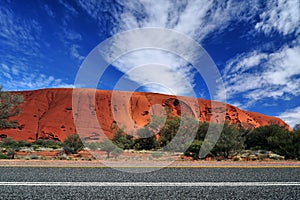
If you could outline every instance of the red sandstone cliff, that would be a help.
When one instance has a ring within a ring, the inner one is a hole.
[[[134,93],[115,91],[105,91],[88,89],[76,89],[74,94],[72,89],[41,89],[43,90],[14,92],[20,94],[24,97],[24,101],[21,107],[22,113],[13,119],[18,120],[20,127],[16,129],[8,129],[0,131],[1,137],[11,137],[17,140],[25,140],[32,141],[38,138],[51,139],[63,141],[69,134],[80,132],[83,137],[90,140],[96,140],[102,132],[111,138],[114,128],[117,124],[128,131],[132,131],[149,123],[151,115],[161,115],[167,107],[171,115],[178,115],[185,114],[195,116],[201,121],[209,121],[220,122],[226,120],[232,123],[254,128],[272,123],[277,123],[290,129],[288,125],[279,118],[267,116],[257,113],[244,111],[236,107],[218,102],[212,102],[208,100],[180,97],[178,101],[175,96],[150,93]],[[84,123],[79,130],[75,128],[74,117],[76,123]],[[74,99],[72,105],[72,95],[77,95]],[[212,104],[214,105],[212,110]]]

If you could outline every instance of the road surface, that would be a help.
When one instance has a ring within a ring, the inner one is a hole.
[[[131,173],[125,172],[121,167],[115,169],[104,167],[32,167],[1,166],[0,169],[0,199],[85,199],[83,200],[92,199],[300,199],[300,168],[295,167],[282,168],[278,167],[274,168],[269,167],[265,168],[233,168],[229,167],[215,168],[195,167],[191,168],[187,167],[183,167],[153,168],[151,172],[144,172],[144,168],[133,167]],[[128,167],[124,170],[128,171]]]

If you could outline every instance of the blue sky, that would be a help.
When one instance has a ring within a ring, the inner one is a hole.
[[[300,121],[300,0],[248,1],[152,1],[140,0],[126,1],[70,0],[27,1],[17,0],[1,0],[0,5],[0,84],[7,90],[28,90],[44,88],[73,87],[76,75],[82,63],[89,53],[100,43],[117,33],[138,28],[153,27],[168,28],[191,37],[203,47],[214,61],[219,70],[225,87],[225,91],[219,91],[220,95],[226,92],[227,102],[247,110],[259,112],[268,115],[280,117],[292,126]],[[116,82],[129,70],[137,66],[155,61],[170,66],[172,70],[158,69],[152,74],[150,67],[144,71],[136,72],[135,76],[126,76],[130,80],[140,85],[143,80],[163,80],[176,91],[165,90],[155,85],[140,88],[139,90],[192,96],[186,91],[186,83],[191,84],[197,97],[210,99],[205,86],[199,75],[193,73],[187,68],[188,64],[176,57],[165,52],[148,50],[135,53],[121,58],[110,66],[99,84],[99,89],[113,89]],[[179,79],[175,73],[179,73],[185,78]]]

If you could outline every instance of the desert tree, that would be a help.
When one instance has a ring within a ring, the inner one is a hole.
[[[63,149],[64,149],[66,153],[70,153],[74,154],[78,153],[78,151],[82,150],[84,147],[84,145],[78,134],[71,134],[63,141],[62,146],[63,144]]]
[[[115,145],[121,149],[132,149],[134,144],[133,136],[129,134],[127,134],[122,130],[124,129],[118,129],[114,132],[114,136],[112,140],[112,141]]]
[[[231,152],[236,153],[244,149],[244,139],[241,132],[240,132],[239,128],[236,127],[236,125],[230,124],[226,122],[222,128],[222,131],[219,138],[217,142],[212,150],[212,153],[217,156],[219,156],[220,155],[226,157],[224,158],[228,158]],[[217,124],[213,125],[217,127],[219,126],[220,129],[221,125]]]
[[[113,153],[111,152],[117,153],[118,151],[119,149],[121,152],[121,149],[116,146],[111,140],[107,139],[106,139],[101,143],[100,144],[100,148],[101,150],[106,152],[107,154],[107,159],[111,158],[110,157],[110,153]],[[116,150],[117,148],[118,150]]]
[[[300,144],[299,146],[300,138],[300,130],[295,130],[292,132],[285,128],[275,124],[276,125],[272,125],[264,126],[259,127],[253,130],[253,132],[248,135],[246,140],[246,144],[248,149],[261,149],[268,150],[280,155],[285,156],[286,159],[292,159],[299,158],[300,152]]]
[[[19,107],[22,102],[23,102],[23,98],[21,95],[15,94],[11,94],[10,92],[4,91],[2,90],[2,86],[0,86],[0,130],[3,129],[10,128],[14,128],[18,126],[18,122],[14,120],[10,120],[10,118],[18,115],[19,113],[20,115],[20,109]]]

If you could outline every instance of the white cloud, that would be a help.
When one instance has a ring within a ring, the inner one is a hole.
[[[182,72],[183,69],[178,68],[178,70],[174,70],[174,68],[167,66],[169,65],[155,64],[154,62],[149,64],[142,64],[141,66],[137,65],[137,67],[129,69],[125,75],[126,78],[133,81],[137,83],[141,86],[143,86],[149,91],[153,92],[169,94],[178,95],[178,94],[185,95],[194,95],[191,92],[192,88],[190,84],[190,79],[186,81],[186,77],[193,74],[185,75],[186,72]]]
[[[119,19],[118,31],[131,30],[131,29],[149,27],[160,27],[172,29],[188,35],[198,41],[202,41],[206,36],[214,31],[219,31],[227,27],[233,19],[238,20],[242,20],[246,18],[246,10],[251,14],[252,10],[250,4],[242,2],[226,1],[203,1],[199,0],[183,1],[164,1],[160,0],[156,1],[151,1],[142,0],[138,1],[129,1],[125,3],[120,3],[124,6],[122,14],[116,13],[112,13],[114,17]]]
[[[71,45],[70,50],[70,55],[75,58],[81,61],[85,58],[85,57],[79,54],[78,49],[81,47],[78,45]]]
[[[53,18],[54,16],[55,18],[55,15],[53,11],[51,9],[46,3],[44,6],[44,8],[45,10],[48,15]]]
[[[259,15],[260,20],[255,24],[255,29],[263,32],[266,34],[271,34],[274,30],[285,36],[289,34],[294,34],[297,38],[289,43],[284,44],[278,51],[268,53],[263,52],[259,49],[239,55],[229,61],[228,62],[223,72],[223,76],[227,93],[227,97],[233,101],[238,98],[242,101],[247,103],[243,104],[246,108],[261,100],[269,98],[284,100],[289,100],[292,96],[296,96],[300,95],[300,62],[299,58],[300,52],[300,36],[299,38],[300,28],[299,24],[300,18],[300,0],[294,0],[288,1],[284,0],[278,0],[274,1],[267,1],[265,10]]]
[[[80,34],[77,32],[73,30],[70,30],[64,27],[62,33],[61,37],[60,35],[62,41],[65,40],[67,40],[67,44],[71,42],[78,41],[80,41],[82,38],[81,34]]]
[[[78,14],[78,11],[72,6],[68,3],[67,4],[68,1],[63,0],[59,0],[59,3],[65,7],[71,14],[76,15]]]
[[[12,79],[12,77],[9,73],[5,72],[2,72],[3,76],[7,78],[8,79]]]
[[[65,48],[69,50],[69,54],[74,58],[80,61],[82,61],[85,57],[79,54],[78,49],[80,49],[80,45],[78,45],[78,41],[79,43],[82,39],[82,38],[81,34],[75,31],[65,27],[61,27],[61,32],[59,32],[58,36],[61,42],[64,46]]]
[[[241,97],[248,100],[248,106],[249,106],[259,100],[271,97],[274,99],[288,99],[291,95],[295,96],[300,95],[300,62],[299,58],[300,52],[300,43],[295,43],[294,41],[293,45],[286,45],[277,51],[272,53],[261,53],[256,51],[241,55],[240,55],[228,62],[223,74],[223,78],[225,83],[225,87],[227,91],[227,97],[230,99]]]
[[[18,74],[19,76],[19,71],[17,67],[12,67],[11,70],[12,74],[17,76]]]
[[[224,74],[231,73],[231,74],[240,73],[244,73],[251,69],[251,68],[255,67],[265,60],[266,60],[268,56],[267,55],[266,53],[260,53],[256,51],[249,53],[246,55],[239,55],[235,58],[229,61],[225,70]],[[228,71],[229,69],[230,71],[230,72]]]
[[[299,27],[300,19],[300,1],[298,0],[277,0],[273,1],[267,1],[267,6],[266,11],[260,14],[260,17],[261,21],[256,24],[255,28],[264,32],[268,34],[275,30],[279,32],[284,35],[295,33],[296,35],[300,33],[300,25]]]
[[[290,109],[280,114],[278,117],[282,119],[288,124],[292,127],[296,126],[295,125],[300,123],[300,107],[296,107],[292,109]]]
[[[182,1],[157,1],[136,0],[132,1],[117,1],[114,6],[110,7],[109,17],[105,19],[106,23],[109,20],[116,25],[112,30],[111,34],[124,31],[138,28],[153,27],[161,27],[175,30],[188,36],[200,42],[209,34],[222,31],[230,24],[231,20],[246,20],[248,14],[252,12],[253,6],[245,2],[236,2],[231,0],[227,1],[204,1],[200,0]],[[154,63],[168,66],[171,70],[159,68],[155,68],[155,70],[145,69],[145,72],[140,72],[135,76],[128,76],[129,79],[142,85],[146,80],[160,83],[169,88],[177,88],[175,89],[177,95],[190,95],[194,92],[187,85],[195,85],[194,75],[191,71],[191,67],[185,62],[182,62],[177,56],[161,51],[156,51],[142,50],[137,52],[133,52],[114,63],[117,69],[126,74],[130,70],[137,66]],[[98,21],[100,28],[104,23],[102,18],[101,8],[105,10],[105,4],[98,1],[91,0],[89,1],[79,1],[79,5],[92,17]],[[132,38],[131,40],[124,42],[125,48],[132,43],[136,43],[140,40],[148,39],[154,36],[146,36],[139,38]],[[152,92],[166,92],[164,89],[157,91],[157,87],[152,87]],[[184,51],[189,52],[188,46]],[[155,35],[153,40],[157,40]],[[182,79],[178,76],[179,72]],[[175,41],[169,40],[169,42],[174,42]],[[165,40],[160,42],[166,43]]]
[[[0,65],[2,66],[2,70],[6,71],[7,72],[11,71],[10,70],[9,67],[5,64]]]
[[[0,6],[0,32],[1,44],[7,48],[0,48],[0,53],[5,55],[8,49],[13,52],[16,53],[16,52],[24,54],[26,56],[38,55],[40,51],[41,44],[38,42],[38,38],[40,38],[41,31],[41,27],[39,23],[35,20],[31,19],[25,19],[18,17],[13,14],[13,11],[8,8]],[[26,51],[23,50],[26,49]]]
[[[65,83],[61,80],[49,75],[40,72],[41,67],[34,64],[39,58],[43,57],[41,49],[45,46],[45,42],[42,38],[42,27],[36,19],[20,17],[10,6],[4,6],[0,5],[0,46],[1,44],[0,52],[2,64],[0,66],[0,83],[4,88],[6,90],[13,90],[36,89],[50,87],[61,87],[63,86],[74,87]],[[80,40],[82,36],[72,31],[66,31],[64,37],[70,40]],[[46,12],[50,15],[54,14],[48,6],[45,6]],[[70,50],[70,45],[66,47]],[[78,54],[76,58],[81,58]],[[76,51],[72,52],[76,54]]]
[[[30,90],[46,88],[63,88],[61,87],[69,88],[73,88],[74,86],[73,84],[69,84],[65,83],[60,79],[58,79],[52,76],[46,75],[34,70],[30,72],[27,71],[25,66],[24,68],[15,66],[13,67],[9,67],[5,64],[1,64],[2,68],[6,70],[0,70],[0,82],[4,89],[5,90],[13,91],[24,90]]]

